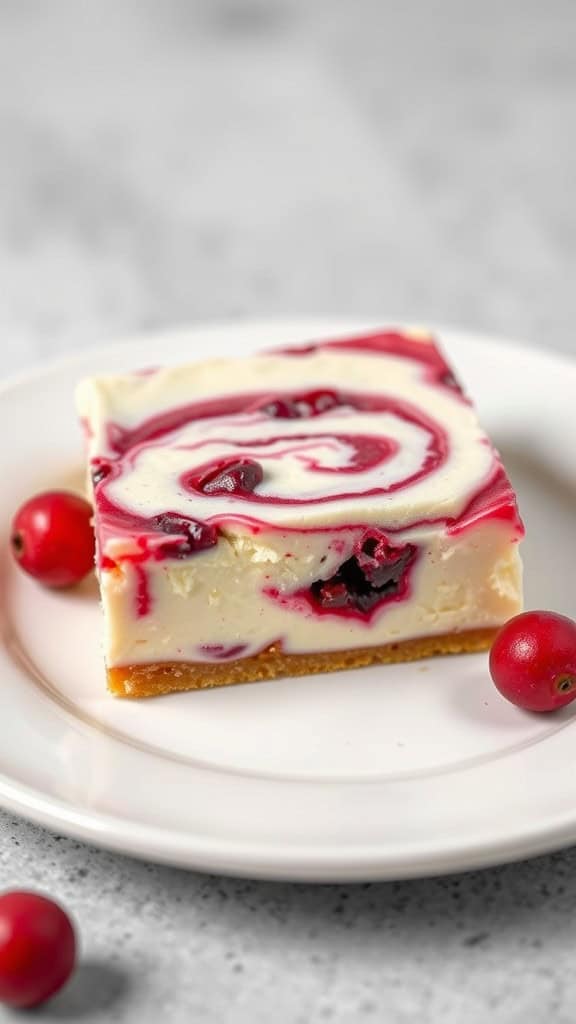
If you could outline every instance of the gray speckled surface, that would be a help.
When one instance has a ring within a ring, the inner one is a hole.
[[[178,322],[272,314],[343,313],[451,322],[523,337],[533,343],[576,352],[576,209],[572,195],[576,171],[576,8],[570,0],[487,2],[380,0],[87,0],[0,0],[0,369],[4,372],[119,333]],[[193,1021],[197,1024],[299,1024],[360,1022],[470,1024],[570,1024],[576,1011],[576,857],[573,852],[459,878],[351,888],[278,885],[220,880],[134,862],[58,838],[4,815],[0,817],[0,885],[41,886],[67,902],[83,930],[84,962],[73,984],[36,1019],[108,1021]]]

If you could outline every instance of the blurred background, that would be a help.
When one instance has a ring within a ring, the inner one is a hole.
[[[325,313],[447,323],[499,332],[565,350],[576,351],[576,206],[572,198],[576,171],[576,5],[570,0],[316,0],[0,0],[0,293],[1,369],[6,370],[114,335],[189,321]]]

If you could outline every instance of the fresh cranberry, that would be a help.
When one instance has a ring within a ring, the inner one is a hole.
[[[76,584],[88,574],[94,565],[95,542],[91,523],[92,509],[89,503],[77,495],[62,491],[53,491],[39,494],[28,501],[19,509],[12,523],[11,544],[14,555],[22,569],[48,587],[63,588]]]
[[[532,711],[552,711],[569,703],[576,698],[576,622],[560,614],[544,611],[530,611],[512,618],[497,635],[490,654],[490,670],[493,681],[502,695],[521,708]]]
[[[15,891],[0,895],[0,1001],[17,1008],[26,1008],[36,1006],[54,995],[68,980],[74,967],[76,955],[76,942],[74,929],[68,916],[58,904],[47,898],[33,892]]]
[[[177,513],[167,512],[156,516],[153,520],[149,521],[154,530],[171,535],[175,535],[175,539],[162,545],[162,552],[164,556],[180,559],[189,557],[197,552],[214,546],[217,542],[217,530],[209,524],[199,520],[190,519]]]
[[[262,466],[256,461],[249,459],[241,459],[227,464],[204,478],[200,485],[202,491],[207,494],[214,495],[230,493],[231,494],[248,494],[253,493],[256,487],[262,482],[263,476]]]

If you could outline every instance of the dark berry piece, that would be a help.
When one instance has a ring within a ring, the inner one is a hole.
[[[93,486],[95,486],[110,475],[112,468],[111,464],[106,460],[100,458],[96,458],[92,460],[90,473]]]
[[[340,398],[335,391],[329,390],[315,390],[298,397],[294,400],[301,416],[306,417],[317,416],[341,404]]]
[[[189,557],[199,551],[207,549],[217,544],[217,531],[210,524],[183,516],[176,513],[166,512],[152,519],[152,525],[154,529],[163,533],[177,536],[175,540],[162,545],[163,556],[181,559]]]
[[[357,562],[365,578],[374,589],[380,590],[397,584],[403,575],[414,554],[415,548],[411,545],[400,547],[395,547],[389,543],[386,537],[378,531],[373,531],[363,538],[356,555]]]
[[[392,545],[381,531],[372,528],[363,536],[354,554],[339,566],[335,574],[328,580],[318,580],[311,585],[310,592],[314,603],[327,610],[348,608],[367,615],[375,606],[397,594],[416,555],[416,547],[410,544],[399,546]]]
[[[274,418],[308,418],[319,415],[343,403],[340,397],[335,391],[325,389],[307,392],[300,395],[295,395],[288,399],[275,399],[262,406],[262,411]]]
[[[439,378],[440,383],[447,387],[462,394],[462,388],[459,381],[451,370],[446,370]]]
[[[286,419],[299,418],[300,414],[295,404],[291,401],[279,399],[275,399],[262,406],[262,411],[272,418],[284,418]]]
[[[251,494],[262,481],[263,477],[263,469],[259,463],[250,459],[241,459],[227,464],[220,469],[209,475],[202,480],[200,487],[203,492],[210,495],[227,494]]]
[[[321,581],[317,588],[316,596],[319,603],[325,608],[342,608],[348,606],[351,602],[351,595],[345,583],[334,581]]]

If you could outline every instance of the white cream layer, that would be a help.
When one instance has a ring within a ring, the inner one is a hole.
[[[283,534],[275,530],[268,535],[230,534],[215,547],[186,561],[156,563],[149,575],[152,614],[141,619],[134,616],[138,580],[132,565],[126,562],[119,570],[102,573],[102,588],[107,627],[107,659],[110,666],[171,660],[211,661],[215,656],[203,647],[246,645],[243,654],[254,654],[280,639],[286,652],[334,651],[462,630],[496,626],[521,610],[522,590],[521,568],[517,545],[510,545],[509,531],[497,522],[489,522],[453,539],[437,529],[412,530],[394,540],[415,542],[423,547],[411,576],[410,599],[384,605],[369,622],[333,614],[314,614],[303,601],[299,608],[262,595],[269,588],[288,594],[332,573],[351,553],[358,531],[340,531],[336,534]]]

